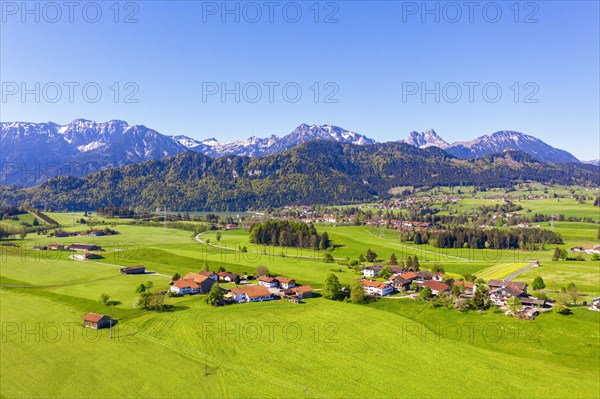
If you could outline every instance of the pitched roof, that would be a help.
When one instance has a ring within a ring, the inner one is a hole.
[[[445,291],[449,289],[449,286],[443,283],[434,280],[428,280],[420,285],[428,287],[432,290],[437,291]]]
[[[186,288],[192,288],[196,289],[199,288],[199,284],[192,280],[184,279],[180,279],[175,281],[171,284],[181,289]]]
[[[411,272],[404,273],[400,275],[403,278],[407,280],[412,280],[418,277],[418,274],[414,272],[411,271]]]
[[[258,279],[259,281],[268,282],[270,283],[271,282],[275,280],[276,279],[271,277],[265,276],[260,276]]]
[[[388,284],[383,282],[372,281],[368,280],[364,280],[363,283],[364,287],[365,286],[376,288],[383,289],[387,288]]]
[[[220,272],[216,274],[220,277],[225,277],[234,278],[239,275],[234,273],[228,272]]]
[[[194,282],[198,284],[200,284],[207,280],[209,277],[205,275],[202,275],[197,273],[189,272],[184,276],[181,280],[189,280]],[[179,281],[181,281],[180,280],[176,280]]]
[[[404,278],[400,275],[398,275],[394,277],[391,281],[393,284],[404,285],[408,284],[410,281]]]
[[[512,296],[519,296],[523,294],[523,291],[521,290],[517,287],[513,285],[508,285],[510,286],[501,287],[494,290],[489,293],[495,293],[503,291],[509,295]]]
[[[493,279],[488,281],[488,286],[493,287],[507,287],[511,285],[522,291],[524,291],[527,285],[526,283],[507,280],[501,280]]]
[[[216,273],[214,273],[210,271],[201,271],[197,273],[197,274],[208,277],[212,276]]]
[[[475,286],[475,284],[467,281],[454,281],[453,285],[458,287],[463,286],[466,288],[474,288]]]
[[[99,246],[91,244],[72,244],[67,248],[72,249],[89,250],[93,248],[100,248]]]
[[[84,317],[84,321],[98,322],[99,321],[103,318],[105,317],[105,315],[93,313],[91,312]]]
[[[289,284],[290,283],[295,282],[295,280],[289,278],[279,276],[274,278],[274,280],[276,280],[280,282],[281,283]]]
[[[250,298],[254,298],[266,296],[270,296],[271,294],[269,290],[265,287],[261,285],[248,285],[246,286],[236,287],[231,289],[232,292],[237,295],[240,294],[248,296]]]
[[[312,292],[313,290],[314,289],[310,286],[306,285],[307,286],[299,286],[291,288],[292,291],[294,292],[301,293]]]
[[[369,266],[364,268],[364,270],[368,270],[379,271],[383,269],[383,266],[379,265],[372,265],[374,266]]]

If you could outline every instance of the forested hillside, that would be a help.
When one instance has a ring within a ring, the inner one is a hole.
[[[208,210],[219,211],[268,208],[294,204],[342,204],[388,197],[390,189],[398,186],[475,185],[482,187],[501,187],[525,180],[549,183],[572,184],[598,186],[600,168],[592,165],[542,163],[521,152],[507,152],[478,159],[460,160],[437,148],[420,149],[404,143],[389,143],[364,146],[323,141],[312,141],[278,154],[257,158],[230,156],[214,159],[195,152],[188,152],[172,157],[98,172],[81,178],[65,177],[54,178],[38,186],[29,188],[2,187],[0,205],[18,205],[28,202],[35,206],[67,210],[84,210],[107,206],[124,207],[142,210],[166,207],[179,210]]]

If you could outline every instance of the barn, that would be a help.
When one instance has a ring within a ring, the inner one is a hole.
[[[94,313],[90,312],[84,318],[84,326],[87,328],[98,329],[110,327],[111,324],[111,320],[109,316]]]

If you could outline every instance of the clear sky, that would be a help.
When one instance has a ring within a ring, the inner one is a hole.
[[[404,139],[409,131],[433,129],[450,143],[502,130],[514,130],[534,135],[554,146],[568,150],[583,160],[600,158],[599,7],[597,1],[485,2],[449,2],[351,1],[327,2],[203,2],[199,1],[77,2],[71,8],[63,3],[1,1],[0,76],[2,83],[1,121],[57,122],[63,125],[77,118],[96,120],[124,119],[131,124],[143,124],[166,134],[183,134],[200,139],[215,137],[221,141],[274,134],[287,134],[300,124],[333,124],[383,141]]]

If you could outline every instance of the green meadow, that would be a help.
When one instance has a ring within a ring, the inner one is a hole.
[[[422,269],[440,263],[451,277],[469,273],[486,279],[506,277],[537,259],[542,265],[523,272],[515,280],[531,283],[536,276],[543,276],[548,291],[556,291],[573,281],[588,300],[600,294],[600,263],[585,255],[585,261],[551,261],[553,248],[532,252],[457,249],[442,251],[431,246],[400,242],[397,231],[369,227],[317,225],[319,232],[327,231],[334,246],[334,263],[324,263],[323,252],[249,244],[247,230],[222,231],[220,241],[215,231],[200,234],[198,243],[192,232],[160,227],[115,224],[116,236],[54,238],[30,233],[25,240],[14,240],[21,248],[0,247],[0,315],[2,319],[0,363],[0,390],[2,397],[206,397],[374,398],[401,397],[508,397],[581,398],[596,397],[599,391],[600,345],[600,314],[583,307],[574,307],[572,315],[542,314],[533,321],[516,320],[492,309],[483,313],[432,308],[431,304],[409,299],[381,299],[362,306],[328,300],[317,295],[299,305],[284,301],[210,307],[201,295],[164,299],[174,307],[170,312],[152,312],[134,308],[136,286],[151,280],[158,289],[166,289],[173,274],[221,267],[242,274],[252,274],[258,265],[267,266],[271,274],[285,275],[319,290],[327,274],[333,271],[344,285],[350,285],[358,275],[341,263],[372,250],[384,261],[394,252],[399,259],[418,255]],[[73,261],[65,251],[33,251],[32,246],[51,243],[93,243],[103,247],[103,260]],[[596,244],[597,224],[557,222],[552,226],[564,236],[566,249],[573,244]],[[90,311],[109,315],[119,321],[112,332],[83,329],[82,317]],[[146,265],[146,275],[120,275],[120,266]],[[70,231],[83,230],[85,226],[69,226],[70,214],[50,214]],[[113,303],[107,307],[99,299],[105,292]]]

